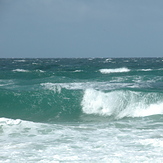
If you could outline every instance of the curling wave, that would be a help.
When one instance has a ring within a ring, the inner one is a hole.
[[[159,97],[159,95],[155,93],[148,93],[146,94],[141,92],[125,91],[114,91],[106,93],[92,89],[87,89],[85,92],[81,103],[83,112],[87,114],[94,114],[104,116],[113,116],[117,119],[119,119],[125,117],[141,117],[159,114],[163,114],[163,106],[162,97]]]

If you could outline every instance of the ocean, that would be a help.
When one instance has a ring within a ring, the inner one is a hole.
[[[0,61],[0,154],[0,162],[5,163],[67,163],[71,162],[76,163],[141,163],[162,163],[163,161],[163,58],[57,58],[35,59],[1,58]]]

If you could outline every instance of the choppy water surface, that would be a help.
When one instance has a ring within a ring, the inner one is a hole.
[[[163,162],[162,152],[163,154],[163,105],[163,58],[127,58],[121,59],[99,58],[89,59],[0,59],[0,144],[0,162],[83,162]]]

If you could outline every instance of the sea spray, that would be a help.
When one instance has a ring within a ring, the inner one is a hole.
[[[125,90],[108,92],[107,93],[99,91],[92,89],[87,89],[84,94],[82,102],[82,108],[84,113],[89,114],[94,114],[104,116],[114,116],[115,118],[132,117],[141,117],[158,114],[163,114],[163,95],[161,98],[159,94],[153,93],[145,93],[130,91]]]

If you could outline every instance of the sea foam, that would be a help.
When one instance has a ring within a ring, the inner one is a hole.
[[[128,72],[131,70],[129,69],[124,67],[122,68],[108,69],[100,69],[99,71],[103,74],[116,73]]]
[[[11,71],[15,72],[29,72],[29,70],[19,69],[15,69]]]
[[[61,85],[53,83],[42,83],[41,86],[42,86],[46,89],[54,91],[56,93],[61,93]]]
[[[85,92],[81,103],[83,112],[87,114],[94,114],[104,116],[113,116],[118,119],[120,118],[127,117],[141,117],[159,114],[163,114],[163,103],[158,99],[157,94],[154,94],[150,93],[146,95],[143,94],[138,92],[128,91],[114,91],[106,93],[92,89],[87,89]]]

